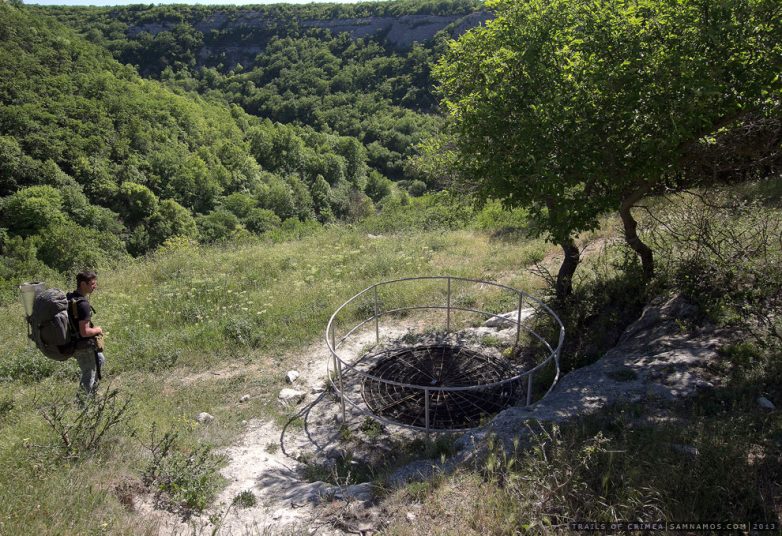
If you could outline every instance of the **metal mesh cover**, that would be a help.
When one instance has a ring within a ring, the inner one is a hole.
[[[369,374],[379,379],[365,378],[363,382],[363,396],[367,405],[375,414],[403,424],[421,427],[426,427],[426,395],[423,387],[462,387],[488,385],[513,376],[512,366],[505,359],[489,356],[460,346],[442,345],[429,345],[392,350],[383,356],[368,370]],[[459,391],[429,391],[429,426],[433,429],[458,429],[478,426],[482,420],[495,414],[517,400],[518,382],[510,382],[499,386]],[[388,384],[386,380],[401,383],[406,386]]]

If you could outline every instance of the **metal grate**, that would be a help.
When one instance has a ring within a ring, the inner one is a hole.
[[[513,376],[515,371],[511,364],[503,358],[489,356],[464,347],[439,344],[392,350],[382,356],[371,368],[363,381],[362,390],[364,401],[373,413],[402,424],[431,429],[460,429],[478,426],[485,419],[495,414],[517,400],[520,388],[517,381],[507,382],[501,385],[488,386]],[[429,414],[427,427],[427,410]]]

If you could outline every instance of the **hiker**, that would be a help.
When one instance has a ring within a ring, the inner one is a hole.
[[[77,334],[77,338],[73,355],[76,359],[81,370],[81,378],[80,385],[88,394],[93,393],[101,376],[100,371],[105,359],[103,352],[103,331],[101,327],[93,325],[91,318],[94,311],[89,302],[89,297],[97,288],[97,273],[90,271],[84,271],[76,275],[77,289],[73,292],[66,295],[69,303],[68,314]]]

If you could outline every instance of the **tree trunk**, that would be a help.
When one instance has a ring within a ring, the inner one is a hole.
[[[644,280],[648,281],[654,276],[654,264],[653,253],[650,247],[645,244],[637,235],[637,222],[633,217],[631,211],[632,206],[646,194],[645,190],[638,190],[624,199],[620,205],[619,212],[624,228],[626,242],[641,258]]]
[[[564,258],[557,277],[556,286],[556,298],[561,302],[564,298],[572,293],[572,279],[580,260],[580,253],[572,239],[569,239],[561,244],[564,254]]]

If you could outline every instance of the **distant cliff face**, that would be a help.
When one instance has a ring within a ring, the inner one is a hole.
[[[447,28],[449,36],[454,38],[491,18],[491,14],[484,10],[466,15],[411,15],[356,18],[319,19],[305,19],[297,21],[300,29],[318,28],[329,29],[333,34],[348,33],[352,39],[365,38],[378,38],[393,50],[408,50],[414,42],[427,43],[439,32]],[[214,30],[223,34],[253,36],[249,38],[243,37],[240,44],[223,38],[219,43],[206,43],[198,53],[200,61],[220,56],[229,63],[244,62],[262,51],[270,35],[279,26],[279,22],[259,12],[246,11],[229,18],[225,12],[218,11],[201,20],[193,23],[193,27],[206,36]],[[144,31],[153,35],[172,30],[180,23],[163,21],[142,23],[128,28],[128,37],[134,38]]]
[[[456,37],[470,28],[486,21],[489,17],[488,12],[477,12],[466,16],[460,15],[449,16],[427,15],[406,15],[398,17],[377,17],[350,19],[318,20],[301,21],[301,27],[314,27],[330,29],[334,34],[348,32],[353,39],[366,37],[385,36],[386,43],[397,49],[407,49],[415,42],[423,43],[432,39],[437,33],[450,25],[458,22],[450,36]]]

